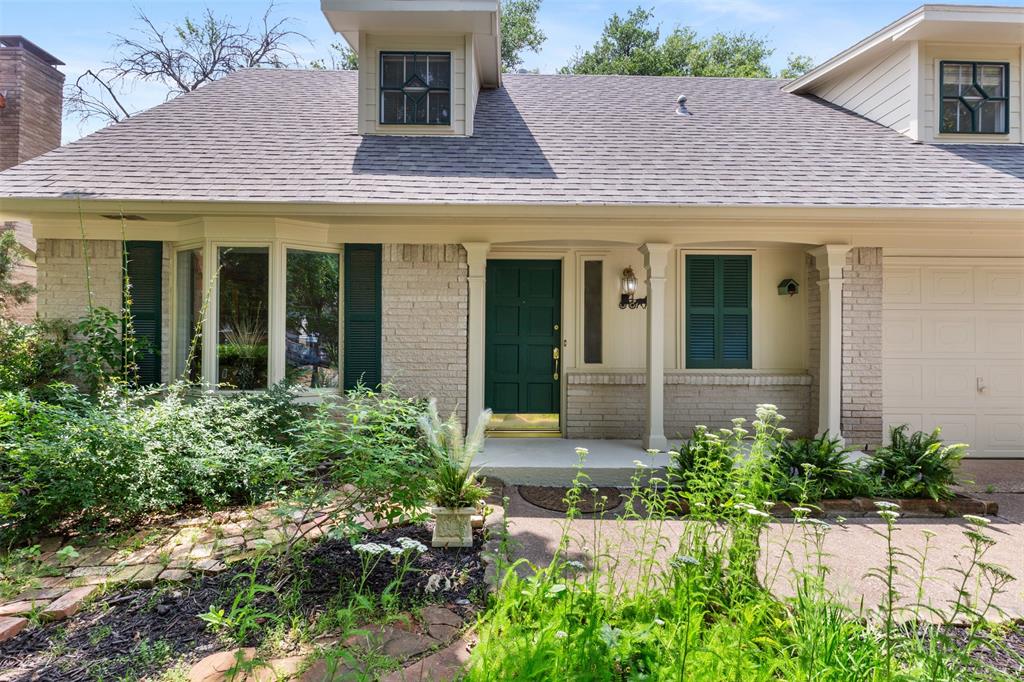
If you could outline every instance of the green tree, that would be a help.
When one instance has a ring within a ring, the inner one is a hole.
[[[339,42],[335,42],[330,44],[327,56],[323,58],[313,60],[309,63],[310,68],[318,70],[358,70],[358,55],[345,44]]]
[[[27,283],[13,283],[14,272],[21,261],[23,256],[22,247],[17,241],[13,231],[4,229],[0,234],[0,315],[13,306],[26,302],[34,292],[34,287]]]
[[[806,55],[790,54],[787,58],[787,65],[779,72],[779,78],[790,80],[798,78],[814,68],[814,64],[812,58]]]
[[[561,69],[561,73],[679,76],[757,77],[766,78],[772,76],[767,60],[773,52],[766,40],[747,33],[717,33],[701,39],[691,27],[677,27],[662,41],[660,29],[654,23],[653,11],[638,7],[629,12],[625,18],[614,13],[606,23],[600,38],[590,50],[577,54],[570,63]]]
[[[522,64],[522,52],[527,49],[533,52],[538,52],[542,43],[546,40],[546,36],[537,26],[537,15],[542,0],[504,0],[501,4],[501,51],[502,69],[507,72],[514,70]]]

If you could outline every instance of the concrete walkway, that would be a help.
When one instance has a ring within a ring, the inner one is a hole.
[[[864,578],[870,568],[884,566],[885,541],[875,533],[884,529],[882,519],[858,518],[828,532],[824,547],[830,589],[855,609],[862,603],[868,608],[876,607],[885,589],[877,580]],[[598,553],[620,557],[615,579],[627,584],[637,577],[636,557],[653,552],[664,565],[676,548],[686,522],[678,520],[666,521],[659,529],[657,543],[652,535],[642,542],[642,522],[584,517],[573,522],[569,555],[590,565],[596,545]],[[954,575],[944,569],[966,559],[964,530],[969,526],[963,519],[912,518],[899,520],[896,543],[904,551],[923,547],[926,531],[934,534],[930,542],[926,599],[939,609],[955,598]],[[988,533],[997,539],[985,560],[1002,565],[1017,578],[995,602],[1009,617],[1024,618],[1024,492],[974,494],[979,498],[998,501],[1001,515],[992,518]],[[522,499],[511,485],[505,488],[510,500],[508,519],[514,555],[540,565],[547,565],[558,546],[565,522],[564,515],[541,509]],[[792,594],[791,577],[793,570],[804,564],[807,554],[800,535],[802,528],[789,521],[774,521],[763,539],[762,578],[780,596]],[[909,575],[900,577],[902,592],[911,597],[914,592]],[[1010,464],[1008,469],[1024,468],[1023,461]]]
[[[487,439],[484,451],[479,459],[482,474],[496,477],[509,484],[556,485],[570,485],[577,475],[579,459],[575,448],[586,448],[588,452],[583,469],[593,485],[628,485],[636,469],[633,461],[641,460],[650,467],[667,467],[669,459],[666,453],[647,455],[639,440],[567,439],[555,438],[491,438]]]

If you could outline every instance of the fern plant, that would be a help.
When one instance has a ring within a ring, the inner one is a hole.
[[[461,423],[454,414],[442,421],[437,410],[436,401],[430,400],[426,413],[420,420],[420,426],[433,458],[433,468],[428,485],[428,494],[438,507],[456,508],[474,506],[488,495],[490,491],[479,484],[473,466],[474,459],[482,450],[485,438],[484,431],[491,415],[490,410],[485,410],[480,416],[471,432],[464,436]]]
[[[841,498],[872,494],[872,484],[865,471],[848,457],[854,448],[845,447],[840,437],[833,437],[827,432],[816,438],[804,438],[782,442],[771,458],[773,466],[775,494],[778,499],[794,501],[815,501],[827,498]]]
[[[958,477],[959,468],[968,446],[964,444],[943,444],[939,427],[929,433],[921,431],[908,434],[909,427],[905,424],[890,428],[889,445],[880,448],[871,455],[866,471],[881,481],[884,493],[897,497],[929,497],[936,500],[950,499],[955,495],[951,486],[969,482]]]

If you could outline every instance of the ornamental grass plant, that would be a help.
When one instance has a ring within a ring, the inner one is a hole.
[[[770,463],[787,434],[773,405],[761,405],[749,434],[742,419],[734,421],[734,428],[702,436],[717,463],[730,454],[735,467],[709,467],[682,486],[650,474],[640,461],[620,516],[599,513],[595,518],[581,520],[577,502],[588,483],[582,467],[566,497],[569,509],[554,559],[545,567],[521,560],[506,566],[492,606],[478,624],[479,641],[466,672],[466,680],[786,680],[887,681],[896,680],[1019,680],[1015,673],[994,669],[974,652],[1000,648],[998,632],[989,623],[993,599],[1012,579],[1003,569],[986,561],[985,554],[993,541],[982,522],[968,522],[962,564],[953,568],[961,597],[945,611],[922,604],[929,558],[898,549],[899,510],[880,507],[875,521],[889,548],[886,563],[867,577],[882,581],[886,595],[877,609],[851,608],[829,590],[825,539],[835,526],[812,516],[812,506],[796,506],[779,556],[801,556],[788,574],[761,552],[767,525],[777,523],[765,510],[772,505],[773,478]],[[903,596],[894,583],[896,574],[916,575],[917,592]],[[772,583],[789,579],[792,597],[778,598]],[[674,518],[674,511],[687,502],[691,514],[684,522]]]

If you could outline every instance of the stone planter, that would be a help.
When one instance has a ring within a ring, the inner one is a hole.
[[[432,547],[469,547],[473,546],[472,525],[472,516],[477,513],[476,507],[469,506],[460,508],[432,507],[431,511],[435,519],[435,527],[433,532]]]

